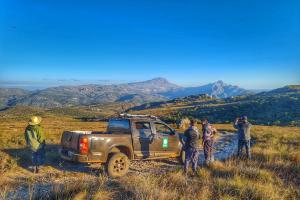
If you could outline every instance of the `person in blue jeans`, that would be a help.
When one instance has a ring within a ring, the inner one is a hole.
[[[199,132],[196,126],[196,122],[193,120],[191,120],[190,125],[190,127],[185,131],[184,135],[186,138],[185,147],[184,147],[186,155],[185,160],[184,167],[185,175],[187,175],[189,164],[192,163],[193,176],[194,175],[197,173],[197,165],[198,167],[200,140],[199,142],[200,136]]]
[[[242,155],[243,148],[245,147],[248,159],[251,159],[251,155],[250,142],[251,139],[250,132],[252,125],[252,124],[248,122],[248,120],[247,116],[243,116],[241,117],[236,119],[234,123],[234,129],[235,127],[238,131],[238,150],[237,155],[240,156]]]

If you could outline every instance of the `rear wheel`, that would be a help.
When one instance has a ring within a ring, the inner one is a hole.
[[[107,171],[109,176],[114,177],[120,177],[125,175],[128,171],[130,162],[128,158],[125,154],[121,153],[116,153],[112,155],[107,164]]]

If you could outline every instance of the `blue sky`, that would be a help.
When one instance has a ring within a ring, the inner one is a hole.
[[[92,83],[107,84],[146,80],[156,77],[165,77],[170,81],[183,86],[192,86],[204,84],[218,80],[248,88],[275,88],[290,84],[300,84],[300,1],[294,0],[284,1],[244,0],[178,1],[174,0],[170,1],[157,0],[147,1],[113,1],[70,1],[60,0],[26,1],[0,0],[0,87],[11,87],[40,88],[57,85],[71,85]]]

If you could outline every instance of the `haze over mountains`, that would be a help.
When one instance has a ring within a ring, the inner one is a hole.
[[[123,84],[105,85],[96,85],[92,84],[88,85],[51,87],[43,90],[29,91],[21,89],[16,89],[0,88],[0,107],[4,107],[18,105],[27,105],[47,108],[76,106],[81,105],[88,105],[111,102],[132,102],[140,104],[142,103],[149,102],[166,100],[191,95],[206,94],[218,98],[223,98],[242,95],[251,93],[251,91],[219,81],[198,87],[182,87],[172,83],[163,78],[155,78],[147,81]]]

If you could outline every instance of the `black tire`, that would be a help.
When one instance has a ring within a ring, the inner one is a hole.
[[[119,177],[123,176],[127,173],[129,168],[130,162],[128,158],[125,154],[121,153],[114,153],[110,158],[107,164],[107,172],[109,176],[115,178],[115,177]]]
[[[179,156],[179,161],[182,165],[186,162],[185,161],[186,154],[184,150],[181,150],[180,157]]]

